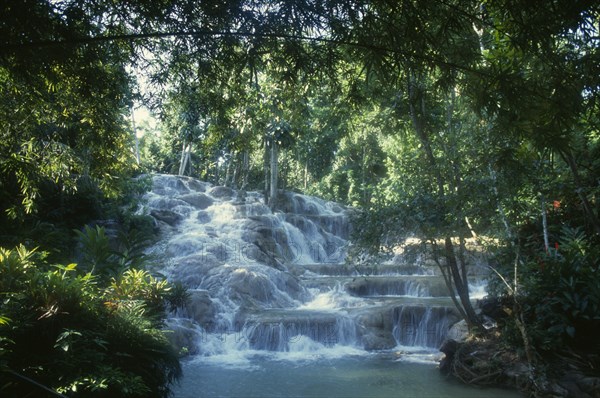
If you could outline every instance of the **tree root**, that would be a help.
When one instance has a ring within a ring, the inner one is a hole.
[[[500,386],[524,388],[527,381],[526,366],[520,361],[515,353],[502,349],[492,342],[488,341],[481,341],[477,342],[470,342],[460,345],[453,356],[450,368],[450,373],[460,381],[465,384],[484,387]]]

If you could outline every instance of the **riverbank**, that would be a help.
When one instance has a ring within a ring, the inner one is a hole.
[[[576,352],[568,349],[536,358],[536,364],[530,367],[519,351],[513,347],[508,347],[503,341],[499,333],[492,333],[484,338],[472,338],[460,343],[454,340],[447,340],[440,349],[445,355],[440,364],[440,371],[444,374],[452,377],[464,384],[471,386],[505,388],[522,392],[525,396],[539,397],[600,398],[600,377],[598,377],[598,358],[591,354]]]

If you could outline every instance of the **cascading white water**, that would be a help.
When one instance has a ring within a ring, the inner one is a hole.
[[[393,349],[399,346],[418,346],[436,350],[451,324],[458,320],[441,278],[418,264],[390,265],[371,270],[368,276],[344,264],[350,231],[347,210],[334,203],[294,193],[282,193],[274,210],[265,205],[262,195],[256,192],[240,192],[185,177],[157,175],[153,177],[153,189],[146,195],[147,209],[156,219],[162,231],[162,241],[152,250],[166,262],[162,271],[170,280],[182,282],[190,291],[190,299],[186,306],[173,315],[168,324],[173,331],[172,340],[190,353],[208,358],[221,356],[238,357],[259,352],[317,352],[321,355],[335,354],[336,350],[350,348],[352,353]]]

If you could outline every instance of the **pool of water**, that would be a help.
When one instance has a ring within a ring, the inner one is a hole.
[[[174,391],[174,398],[219,397],[326,397],[352,398],[384,397],[455,398],[502,398],[523,397],[519,393],[510,390],[496,389],[483,389],[464,386],[441,375],[435,364],[425,361],[421,363],[388,354],[382,355],[350,355],[336,358],[314,357],[295,358],[282,355],[257,355],[253,357],[245,357],[237,361],[222,362],[213,358],[199,358],[187,360],[183,363],[184,376],[180,384]]]

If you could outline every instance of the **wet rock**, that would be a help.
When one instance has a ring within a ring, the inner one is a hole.
[[[211,220],[211,218],[209,214],[205,211],[200,211],[199,213],[198,211],[197,219],[200,224],[205,224],[210,222]]]
[[[439,367],[440,371],[444,374],[450,374],[452,370],[452,364],[456,351],[458,350],[459,344],[456,340],[450,338],[445,340],[440,348],[440,351],[445,354],[441,361],[440,360]]]
[[[211,255],[204,253],[200,254],[192,255],[179,260],[172,270],[173,278],[189,288],[194,289],[201,288],[210,290],[211,284],[210,286],[211,277],[219,273],[219,269],[221,264],[218,260]],[[215,283],[217,286],[217,291],[221,287],[222,283],[220,280]]]
[[[170,196],[184,194],[189,192],[189,190],[183,181],[179,178],[173,176],[165,175],[157,175],[153,177],[153,187],[152,191],[157,194],[162,195],[168,195]]]
[[[208,183],[199,181],[194,179],[190,179],[189,181],[188,179],[188,184],[189,188],[197,192],[206,192],[207,188],[211,185]]]
[[[386,278],[374,277],[360,277],[347,284],[346,289],[350,294],[361,297],[368,296],[391,295],[406,295],[422,297],[442,297],[447,295],[447,289],[444,283],[438,278],[427,277],[418,279],[414,278],[408,278],[390,277]]]
[[[224,199],[227,198],[231,198],[234,196],[234,192],[231,188],[223,186],[217,186],[210,189],[208,193],[212,196],[216,198]]]
[[[193,323],[191,320],[183,319],[176,319],[172,318],[167,320],[168,333],[164,333],[175,350],[182,355],[194,355],[198,353],[198,348],[196,344],[199,337],[199,330]]]
[[[150,211],[150,215],[156,219],[165,223],[171,226],[174,226],[182,220],[182,216],[170,210],[162,210],[154,209]]]
[[[177,207],[188,207],[189,205],[188,203],[182,200],[174,198],[166,197],[160,197],[162,198],[152,199],[149,202],[150,207],[155,209],[162,210],[172,210]]]
[[[356,320],[361,336],[361,342],[365,350],[381,350],[395,347],[397,343],[392,333],[393,327],[393,311],[388,308],[381,308],[376,311],[371,311],[365,312],[357,316]]]
[[[192,193],[185,195],[179,197],[179,198],[189,204],[201,210],[203,210],[210,206],[214,203],[214,200],[208,196],[202,193]]]
[[[381,331],[370,331],[362,335],[361,341],[364,349],[368,351],[375,351],[391,349],[397,345],[394,338],[392,334],[388,332],[379,330]]]
[[[184,308],[184,310],[187,316],[195,321],[206,329],[209,329],[213,322],[216,311],[208,291],[204,290],[189,290],[189,298]]]
[[[273,291],[271,283],[266,276],[242,269],[239,269],[234,271],[229,281],[229,286],[240,298],[244,298],[248,297],[254,300],[264,303],[270,303],[273,298]]]
[[[337,213],[341,213],[345,210],[340,205],[336,204],[332,204],[331,209],[333,212]]]

